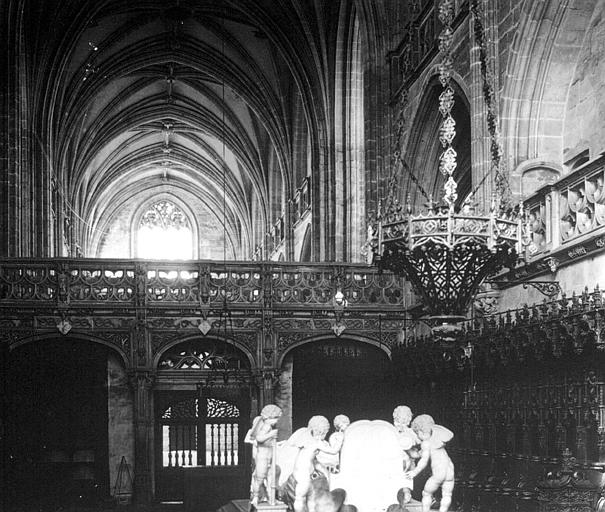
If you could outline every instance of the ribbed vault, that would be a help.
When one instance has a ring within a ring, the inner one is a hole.
[[[0,88],[7,138],[1,142],[10,174],[2,192],[8,217],[20,220],[9,225],[2,239],[3,252],[9,255],[110,257],[133,257],[132,234],[140,207],[156,198],[179,198],[192,225],[199,226],[198,240],[212,240],[213,254],[195,253],[200,257],[297,259],[306,228],[311,260],[359,261],[366,210],[375,207],[384,162],[377,156],[388,141],[385,100],[389,93],[383,76],[374,77],[384,64],[384,52],[391,36],[383,0],[129,0],[7,0],[0,9],[8,49],[7,83]]]
[[[36,92],[34,131],[56,195],[69,221],[56,227],[77,242],[85,256],[96,256],[117,224],[124,226],[129,204],[139,204],[162,192],[184,197],[188,192],[200,199],[198,214],[213,216],[214,225],[224,226],[231,258],[248,258],[269,227],[284,210],[285,200],[298,185],[293,169],[301,166],[293,156],[308,158],[295,141],[316,139],[327,132],[324,109],[329,98],[322,73],[327,72],[320,25],[312,4],[263,2],[159,0],[89,2],[45,0],[25,12],[25,26],[37,28],[26,33],[31,56],[40,75],[30,78]]]

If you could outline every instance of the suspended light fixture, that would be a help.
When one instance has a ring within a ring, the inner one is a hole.
[[[451,144],[456,134],[452,110],[454,103],[454,91],[451,85],[452,63],[451,47],[453,39],[452,25],[455,7],[453,0],[442,0],[439,7],[439,18],[444,27],[439,37],[439,48],[443,56],[439,71],[439,80],[444,89],[439,98],[439,110],[443,118],[439,135],[443,150],[440,157],[439,169],[445,179],[443,205],[438,205],[429,198],[425,211],[413,211],[409,197],[405,206],[398,199],[398,186],[396,176],[390,179],[388,198],[379,205],[376,217],[369,227],[366,251],[369,261],[382,269],[391,271],[408,279],[421,299],[426,315],[423,319],[432,327],[433,332],[448,336],[458,329],[458,323],[466,318],[466,311],[479,286],[486,277],[499,271],[504,267],[513,267],[522,253],[522,246],[528,237],[522,206],[511,208],[504,199],[508,189],[505,175],[501,170],[501,149],[497,132],[497,118],[487,77],[484,40],[478,11],[480,7],[477,0],[472,3],[473,14],[480,29],[475,35],[482,48],[481,59],[484,92],[488,113],[488,129],[491,137],[492,171],[496,173],[495,193],[487,213],[477,211],[469,199],[457,210],[457,183],[454,177],[457,153]],[[400,156],[399,147],[395,153],[397,160],[397,173],[406,168],[415,183],[422,189],[417,179]],[[401,144],[402,126],[396,143]]]
[[[210,310],[209,298],[209,292],[204,285],[201,290],[200,299],[202,318],[198,324],[199,331],[205,336],[212,332],[223,338],[225,349],[225,356],[230,349],[229,339],[233,337],[233,319],[228,303],[228,298],[230,294],[228,290],[229,272],[227,266],[227,250],[226,246],[227,240],[226,211],[226,147],[225,134],[226,130],[225,111],[225,74],[226,70],[225,61],[225,13],[222,11],[221,20],[221,79],[220,83],[221,87],[221,108],[220,141],[222,149],[221,154],[221,159],[222,215],[223,241],[223,284],[218,286],[217,292],[221,301],[218,322],[211,323],[207,318]]]
[[[224,280],[222,294],[222,307],[219,318],[219,330],[221,325],[223,329],[222,335],[225,349],[223,356],[227,362],[235,355],[231,344],[234,337],[233,320],[232,313],[229,308],[228,299],[231,295],[228,289],[229,279],[229,271],[227,265],[227,240],[226,191],[227,186],[226,179],[226,129],[225,112],[226,108],[225,97],[226,82],[225,84],[226,70],[225,41],[226,37],[225,20],[225,12],[223,9],[221,17],[221,117],[222,176],[223,250]],[[224,373],[224,379],[226,384],[229,377],[229,366],[227,363]]]

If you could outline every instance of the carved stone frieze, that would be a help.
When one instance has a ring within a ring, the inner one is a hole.
[[[364,320],[362,319],[345,318],[344,320],[348,329],[351,330],[360,330],[364,329]]]
[[[315,330],[331,331],[334,319],[332,318],[327,318],[325,319],[314,319],[311,321],[313,326],[312,329]]]
[[[4,330],[7,329],[11,329],[18,328],[22,327],[25,323],[26,319],[14,318],[0,318],[0,329]]]
[[[281,353],[290,346],[303,340],[309,338],[309,333],[299,332],[283,332],[278,334],[278,349]]]
[[[132,323],[132,317],[93,317],[92,320],[95,329],[129,329]]]
[[[25,330],[22,329],[18,330],[0,330],[0,343],[2,344],[6,343],[10,346],[18,343],[23,340],[30,338],[36,333],[30,329]]]
[[[128,355],[130,355],[130,351],[131,345],[130,336],[129,332],[96,331],[95,336],[119,348]]]
[[[241,318],[241,323],[236,325],[238,328],[247,329],[259,329],[261,328],[263,324],[263,320],[259,318],[243,318],[242,320]]]
[[[182,333],[173,331],[151,331],[151,341],[153,354],[157,354],[165,346],[181,337],[182,337]]]
[[[237,332],[232,335],[237,342],[242,344],[248,348],[250,352],[254,354],[256,350],[258,343],[258,338],[256,332]]]
[[[194,326],[195,319],[189,318],[148,318],[146,321],[147,326],[151,329],[173,329],[182,327],[186,328],[187,327]]]
[[[50,328],[54,329],[55,328],[59,318],[58,316],[55,316],[51,317],[37,317],[36,320],[36,327],[40,329]]]
[[[89,317],[79,317],[72,315],[71,320],[73,328],[80,330],[92,330],[95,328],[95,324],[93,318]]]
[[[297,330],[312,330],[312,320],[308,319],[302,319],[290,318],[284,319],[280,318],[276,318],[273,320],[275,329],[280,331]]]

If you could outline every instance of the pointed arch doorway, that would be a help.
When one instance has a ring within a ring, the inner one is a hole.
[[[156,500],[162,502],[183,502],[186,510],[216,510],[233,498],[247,498],[250,476],[250,449],[244,445],[244,437],[250,425],[250,414],[253,398],[251,383],[250,361],[244,353],[222,340],[205,338],[191,340],[175,345],[164,353],[158,365],[158,382],[155,397],[155,492]]]

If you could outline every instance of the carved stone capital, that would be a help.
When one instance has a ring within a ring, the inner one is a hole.
[[[128,372],[129,381],[131,388],[135,391],[147,391],[151,389],[155,381],[156,376],[154,371],[149,369],[142,370],[138,369],[136,370],[132,370]]]

